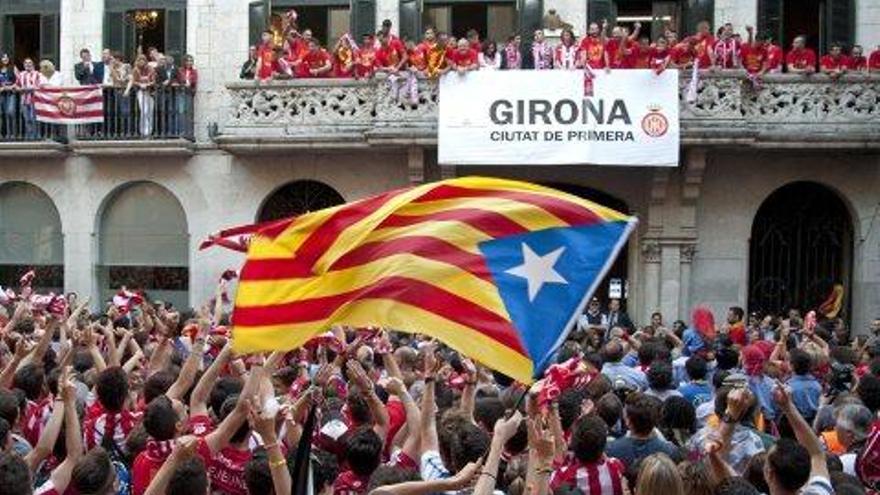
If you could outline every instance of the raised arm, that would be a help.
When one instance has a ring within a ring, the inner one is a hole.
[[[246,421],[247,409],[247,398],[255,395],[257,388],[263,377],[264,371],[263,367],[258,365],[253,367],[238,398],[236,406],[218,426],[217,429],[212,432],[205,437],[205,441],[213,456],[229,444],[230,440],[241,425]]]
[[[171,453],[161,467],[156,473],[145,491],[145,495],[165,495],[168,485],[176,470],[184,461],[193,457],[195,453],[198,443],[198,438],[193,436],[187,436],[176,439]]]
[[[348,370],[352,375],[354,381],[367,401],[369,407],[375,424],[373,428],[380,438],[385,439],[387,434],[389,421],[388,413],[384,405],[376,394],[374,385],[372,381],[367,375],[360,363],[355,360],[349,360],[347,363]]]
[[[22,364],[37,363],[42,363],[45,355],[49,347],[57,325],[57,322],[53,321],[48,323],[36,345],[32,353],[24,360]]]
[[[433,348],[427,348],[424,361],[424,375],[425,387],[422,395],[421,408],[421,413],[420,440],[422,452],[439,450],[438,434],[436,424],[436,420],[437,408],[435,400],[435,374],[438,368],[438,362]]]
[[[68,379],[65,383],[58,384],[63,388],[62,394],[64,399],[64,420],[66,455],[64,461],[52,471],[50,478],[55,489],[59,493],[64,493],[70,482],[73,470],[83,455],[83,439],[75,402],[76,392],[76,387],[72,380]]]
[[[390,378],[385,387],[387,391],[397,396],[403,404],[406,414],[406,422],[405,426],[407,430],[406,439],[402,447],[402,452],[411,459],[418,461],[421,457],[419,429],[422,423],[421,414],[418,407],[406,388],[402,381],[396,378]]]
[[[15,373],[25,358],[29,355],[33,348],[32,344],[27,341],[22,335],[16,343],[15,351],[10,360],[0,373],[0,387],[7,389],[11,389]]]
[[[496,422],[489,452],[482,470],[479,476],[475,487],[473,491],[473,495],[491,495],[494,491],[496,486],[501,455],[508,440],[515,435],[523,418],[522,414],[516,410],[513,415],[508,418],[502,417]]]
[[[190,388],[195,380],[196,375],[202,362],[204,354],[205,336],[209,323],[206,319],[199,322],[199,332],[192,346],[191,351],[184,363],[177,378],[168,390],[165,395],[171,399],[181,399]]]
[[[810,477],[820,476],[829,479],[829,473],[826,461],[826,457],[821,442],[792,402],[791,393],[781,382],[777,382],[776,388],[774,390],[774,398],[783,414],[785,414],[799,444],[805,447],[809,453],[811,461],[811,468]]]
[[[25,456],[25,460],[30,469],[31,473],[35,473],[42,461],[48,457],[52,452],[65,418],[65,411],[67,406],[67,402],[64,397],[65,393],[64,389],[69,379],[70,370],[66,368],[62,371],[59,380],[59,396],[55,398],[52,413],[49,420],[41,433],[37,445],[29,452]]]
[[[230,340],[220,352],[217,357],[203,374],[190,395],[190,415],[194,416],[208,413],[207,404],[211,391],[221,371],[228,361],[232,353],[231,344]]]
[[[276,414],[265,414],[259,400],[255,397],[248,402],[248,419],[253,430],[259,434],[263,441],[268,457],[268,462],[274,490],[274,495],[291,495],[292,482],[289,470],[287,468],[287,462],[278,442],[276,427]]]

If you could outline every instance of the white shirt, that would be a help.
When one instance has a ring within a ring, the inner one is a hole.
[[[478,54],[478,61],[480,69],[493,70],[500,69],[501,62],[501,58],[500,53],[496,52],[493,58],[487,58],[483,52]]]
[[[59,87],[64,86],[64,77],[60,71],[55,71],[52,76],[47,79],[45,83],[46,86]]]

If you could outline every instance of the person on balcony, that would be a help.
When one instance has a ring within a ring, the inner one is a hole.
[[[813,74],[816,70],[816,53],[810,48],[806,47],[806,38],[802,35],[793,38],[792,48],[786,56],[786,68],[789,73],[798,74]]]
[[[45,59],[40,62],[39,67],[40,72],[45,78],[45,86],[58,87],[64,86],[64,80],[63,76],[60,72],[56,71],[53,62],[47,59]]]
[[[502,67],[506,70],[518,70],[522,68],[522,62],[523,58],[521,44],[521,35],[515,34],[509,37],[503,52],[503,62]]]
[[[185,132],[190,133],[189,128],[194,115],[194,99],[198,81],[198,72],[194,65],[194,57],[188,54],[183,57],[183,65],[177,72],[177,83],[179,87],[177,94],[176,108],[177,112],[177,127],[179,132]]]
[[[831,77],[832,79],[836,79],[847,72],[850,63],[849,59],[850,58],[843,54],[842,44],[838,43],[832,43],[829,53],[823,56],[820,61],[820,66],[822,73]]]
[[[300,59],[295,67],[295,78],[318,78],[325,77],[331,71],[332,67],[330,56],[326,50],[313,38],[310,38],[308,42],[308,50]]]
[[[466,36],[469,45],[471,49],[479,53],[483,50],[483,44],[480,39],[480,35],[478,31],[474,29],[467,30]]]
[[[854,72],[858,72],[863,73],[867,72],[867,59],[864,55],[864,51],[862,45],[854,45],[851,50],[851,53],[849,59],[849,69]]]
[[[471,49],[470,45],[467,39],[458,39],[457,48],[449,54],[449,58],[454,70],[460,75],[464,75],[479,68],[478,61],[478,53]]]
[[[113,89],[110,94],[112,95],[108,100],[111,112],[107,132],[119,135],[129,136],[133,131],[133,123],[131,119],[131,97],[126,89],[131,79],[131,66],[123,61],[122,55],[118,53],[113,55],[112,64],[109,71],[110,75],[110,84]]]
[[[649,49],[649,67],[658,74],[662,73],[670,65],[671,59],[670,51],[667,37],[661,36],[657,40],[654,46]]]
[[[479,54],[478,57],[479,66],[481,70],[499,70],[501,66],[501,56],[498,51],[496,42],[491,40],[485,41],[485,46]]]
[[[425,73],[428,78],[436,78],[449,71],[451,67],[447,58],[447,42],[448,38],[445,33],[435,34],[434,28],[426,28],[425,33],[424,40],[420,46],[426,58],[426,68]]]
[[[376,52],[376,71],[386,73],[391,94],[395,101],[402,101],[405,96],[409,97],[410,101],[416,101],[418,96],[417,89],[417,82],[413,73],[404,70],[407,61],[405,48],[402,54],[391,42],[389,35],[380,30],[377,34],[380,46]]]
[[[247,80],[253,80],[256,75],[257,64],[258,60],[257,55],[257,46],[249,46],[249,55],[248,59],[242,66],[240,72],[240,79]]]
[[[273,33],[267,30],[262,33],[261,38],[261,42],[257,49],[256,77],[258,81],[265,81],[272,78],[278,68],[278,64],[275,53],[273,39]]]
[[[355,62],[356,54],[356,46],[349,33],[342,35],[338,40],[333,51],[332,60],[333,69],[332,73],[333,77],[340,78],[350,78],[354,77]]]
[[[80,61],[74,65],[74,72],[75,78],[80,85],[89,85],[102,84],[106,68],[103,62],[92,62],[91,53],[87,48],[80,49]]]
[[[153,134],[154,121],[155,101],[153,92],[155,87],[156,79],[156,72],[148,63],[146,56],[142,54],[137,56],[129,81],[123,96],[127,98],[133,88],[136,92],[136,96],[139,112],[138,125],[138,129],[142,137],[149,137]]]
[[[625,69],[634,68],[638,52],[637,39],[641,28],[641,24],[637,22],[634,27],[634,32],[630,35],[625,27],[619,26],[615,27],[612,31],[612,37],[606,42],[605,51],[607,54],[608,67],[615,69]]]
[[[870,55],[868,59],[868,69],[870,73],[876,73],[880,72],[880,45]]]
[[[159,55],[155,69],[156,79],[156,104],[158,109],[159,123],[159,132],[167,134],[175,135],[178,130],[176,119],[177,115],[176,107],[177,77],[177,69],[172,56]]]
[[[32,59],[26,58],[24,61],[24,70],[18,74],[16,86],[21,91],[20,98],[20,105],[25,134],[26,138],[33,139],[37,137],[37,124],[33,96],[34,91],[41,86],[46,83],[46,79],[40,72],[36,70]]]
[[[734,35],[732,23],[725,23],[721,29],[717,40],[713,48],[715,55],[715,67],[722,69],[735,69],[741,67],[741,43]]]
[[[587,36],[584,37],[579,44],[578,55],[578,66],[582,68],[588,68],[592,70],[602,69],[608,67],[608,56],[605,49],[606,43],[606,35],[607,21],[603,21],[601,29],[598,23],[591,22],[588,27]]]
[[[372,77],[375,71],[376,55],[375,42],[374,37],[370,34],[364,34],[362,38],[362,44],[356,55],[355,64],[355,77],[360,79]]]
[[[773,39],[771,35],[765,35],[763,38],[764,48],[767,55],[766,66],[767,64],[767,72],[773,74],[781,73],[784,65],[784,53],[781,46],[773,42]]]
[[[577,67],[578,47],[573,31],[568,28],[564,28],[561,33],[561,41],[554,49],[554,58],[553,62],[554,68],[564,70],[573,70]]]
[[[534,31],[532,47],[532,58],[534,63],[533,68],[536,70],[547,70],[553,68],[553,49],[548,42],[546,42],[543,30],[539,29]]]
[[[715,56],[713,49],[715,42],[715,37],[711,34],[710,25],[708,21],[701,21],[697,26],[698,33],[690,37],[694,40],[693,47],[696,60],[698,60],[700,68],[708,68],[712,66],[714,61]]]
[[[13,137],[15,130],[15,120],[17,101],[17,95],[14,90],[16,83],[18,69],[11,62],[10,57],[5,52],[0,55],[0,116],[2,116],[2,121],[0,125],[3,137],[7,139]]]

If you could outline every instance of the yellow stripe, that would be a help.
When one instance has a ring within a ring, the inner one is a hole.
[[[374,231],[364,238],[363,243],[377,242],[412,236],[431,236],[455,245],[461,249],[475,254],[479,254],[478,244],[485,241],[492,240],[490,236],[468,225],[455,221],[432,221],[431,224],[418,224],[401,227],[392,227],[382,228]],[[351,251],[355,247],[349,247],[346,251]]]
[[[356,327],[377,326],[412,333],[425,334],[439,339],[454,349],[489,367],[497,370],[523,383],[532,383],[533,366],[530,359],[475,330],[448,320],[414,306],[385,300],[357,301],[344,307],[336,314],[321,322],[304,324],[251,327],[236,326],[233,330],[235,352],[243,353],[273,350],[286,350],[298,348],[306,343],[309,339],[334,325],[340,325]]]
[[[279,305],[309,299],[330,296],[343,292],[349,292],[373,284],[386,277],[399,276],[421,281],[432,285],[475,303],[509,320],[509,316],[494,284],[462,270],[456,266],[406,253],[402,253],[383,258],[366,264],[306,279],[292,279],[257,281],[241,280],[237,290],[236,307],[253,307]]]
[[[341,205],[335,207],[306,214],[297,218],[278,236],[274,240],[272,239],[255,236],[248,253],[248,259],[269,259],[283,257],[291,257],[299,247],[312,233],[317,228],[324,223],[341,208],[351,205]]]
[[[528,230],[533,231],[549,228],[569,226],[568,224],[542,208],[510,199],[491,197],[482,197],[478,198],[452,199],[439,200],[423,203],[412,203],[404,206],[396,214],[410,216],[426,215],[443,211],[449,211],[466,208],[484,210],[502,215]]]

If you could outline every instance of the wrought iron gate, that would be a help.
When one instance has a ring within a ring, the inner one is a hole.
[[[778,313],[794,308],[805,310],[814,309],[827,297],[835,283],[842,283],[846,293],[842,315],[846,319],[848,315],[853,242],[853,227],[847,207],[836,194],[825,186],[811,182],[796,182],[782,187],[769,196],[760,207],[753,223],[750,244],[749,281],[749,310]]]

